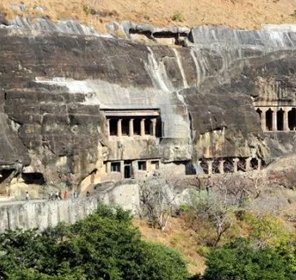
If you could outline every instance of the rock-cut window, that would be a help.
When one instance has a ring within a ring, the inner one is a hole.
[[[111,165],[111,172],[120,172],[120,162],[112,162]]]
[[[147,166],[146,161],[138,161],[138,170],[143,170],[143,171],[147,170]]]

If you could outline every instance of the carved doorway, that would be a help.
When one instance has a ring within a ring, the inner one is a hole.
[[[132,166],[131,161],[124,161],[124,178],[127,179],[132,177]]]

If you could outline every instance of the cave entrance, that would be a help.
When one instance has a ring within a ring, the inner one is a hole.
[[[141,119],[139,118],[135,118],[134,121],[134,135],[140,135],[141,133]]]
[[[122,135],[124,136],[128,136],[129,134],[129,119],[125,118],[123,118],[122,121]]]
[[[273,111],[270,109],[266,111],[266,128],[268,131],[272,131],[273,120],[272,115],[273,117]]]
[[[233,161],[232,159],[226,159],[224,163],[224,172],[227,173],[232,173],[234,172],[234,168]]]
[[[190,162],[185,162],[185,175],[196,175],[196,169],[192,162],[188,161]]]
[[[109,124],[109,135],[112,136],[117,136],[118,134],[117,128],[117,124],[118,120],[116,119],[110,119]]]
[[[279,131],[283,131],[284,127],[284,112],[281,108],[278,112],[277,110],[277,130]]]
[[[220,173],[219,166],[220,162],[219,164],[219,159],[214,159],[213,161],[212,168],[212,172],[215,173]]]
[[[44,178],[42,173],[36,172],[34,173],[22,173],[22,178],[26,184],[31,184],[44,185],[46,182]]]
[[[132,177],[132,165],[131,161],[124,161],[124,178],[127,179]]]
[[[1,170],[0,173],[0,184],[3,182],[12,174],[13,170]]]
[[[237,164],[237,169],[238,171],[242,171],[245,172],[246,170],[246,164],[245,159],[241,158],[240,158]]]
[[[259,108],[255,111],[258,113],[259,117],[259,121],[263,129],[264,129],[266,124],[261,123],[262,121],[262,112]]]
[[[162,123],[160,118],[158,118],[156,124],[156,137],[158,138],[162,137],[163,134],[162,129],[163,131],[162,127]]]
[[[261,119],[262,111],[258,108],[256,111],[258,114],[261,121]]]
[[[145,123],[144,121],[145,127],[145,135],[152,135],[152,124],[150,119],[145,119]]]
[[[251,168],[255,170],[259,169],[258,168],[258,163],[259,165],[258,160],[257,158],[252,158],[250,162]]]
[[[288,125],[290,130],[296,130],[296,110],[294,107],[292,110],[288,112]]]
[[[208,165],[206,161],[202,160],[200,162],[200,166],[206,175],[207,173],[208,175]]]

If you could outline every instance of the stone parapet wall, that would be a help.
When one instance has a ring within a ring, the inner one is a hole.
[[[0,232],[4,232],[6,229],[13,230],[18,228],[27,229],[31,229],[36,228],[40,230],[43,230],[49,227],[53,227],[62,222],[74,224],[77,221],[82,219],[92,213],[97,209],[98,203],[97,198],[93,197],[89,198],[73,199],[57,201],[33,201],[11,202],[0,204]]]

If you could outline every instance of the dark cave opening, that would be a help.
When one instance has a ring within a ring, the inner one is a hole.
[[[145,119],[145,123],[144,121],[145,127],[145,135],[152,135],[152,124],[150,119]]]
[[[129,119],[127,118],[123,118],[122,121],[122,135],[126,136],[129,135]]]
[[[266,128],[268,131],[272,131],[273,120],[272,115],[273,117],[273,112],[270,108],[267,112],[266,110]]]
[[[118,119],[110,119],[109,122],[109,135],[112,136],[116,136],[118,135],[117,126]]]
[[[288,125],[290,130],[296,130],[296,110],[294,107],[292,110],[288,112]]]
[[[278,112],[277,110],[277,130],[279,131],[283,131],[284,127],[284,112],[281,108]]]
[[[251,168],[255,170],[258,169],[258,163],[259,165],[258,160],[257,158],[252,158],[250,162]]]
[[[0,172],[0,184],[3,182],[12,174],[13,170],[9,169],[6,170],[6,169],[2,170]]]
[[[224,172],[227,173],[232,173],[234,172],[234,168],[233,161],[232,159],[226,159],[224,163]]]
[[[140,135],[141,133],[141,119],[139,118],[135,118],[134,121],[134,135]]]
[[[22,173],[22,178],[26,184],[31,184],[44,185],[46,182],[44,178],[42,173],[36,172],[32,173]]]

